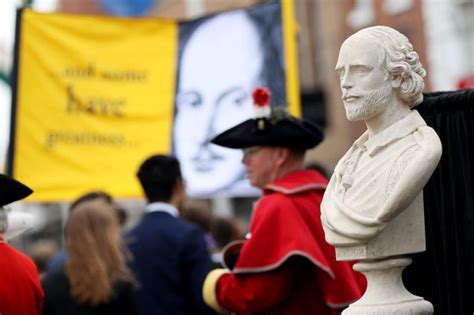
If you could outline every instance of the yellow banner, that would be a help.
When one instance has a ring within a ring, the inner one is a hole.
[[[16,113],[10,171],[14,177],[30,186],[36,192],[27,200],[36,201],[70,200],[91,189],[103,189],[118,197],[137,197],[142,196],[135,174],[139,164],[152,153],[166,153],[170,152],[175,88],[176,58],[178,39],[177,22],[147,19],[138,20],[55,14],[43,14],[24,9],[21,15],[20,42],[18,53]]]

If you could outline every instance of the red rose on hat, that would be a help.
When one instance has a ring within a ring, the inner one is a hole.
[[[254,103],[256,106],[261,107],[268,106],[270,103],[271,96],[270,91],[266,88],[262,87],[258,87],[253,91],[252,95]]]

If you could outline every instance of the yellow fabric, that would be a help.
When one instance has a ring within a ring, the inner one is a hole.
[[[55,13],[47,14],[24,10],[21,17],[21,24],[16,109],[16,123],[12,173],[15,178],[28,184],[35,192],[26,200],[35,201],[71,200],[91,189],[102,189],[119,198],[140,197],[142,193],[135,174],[141,162],[153,153],[169,153],[171,147],[178,38],[178,25],[176,21],[149,19],[133,19],[71,15]]]
[[[216,292],[216,285],[219,278],[224,274],[229,273],[229,269],[213,269],[207,276],[204,282],[202,292],[203,298],[206,304],[215,310],[220,313],[228,313],[228,311],[223,308],[218,302]]]
[[[17,57],[18,62],[13,128],[9,166],[11,175],[17,179],[28,184],[34,191],[26,200],[40,202],[69,201],[90,190],[105,190],[118,198],[135,198],[143,196],[135,174],[140,163],[151,154],[169,154],[171,149],[179,29],[179,22],[171,20],[118,18],[51,13],[45,14],[26,9],[20,15]],[[286,89],[290,113],[301,116],[298,85],[296,43],[296,25],[294,15],[293,0],[282,0],[282,11],[285,57]]]

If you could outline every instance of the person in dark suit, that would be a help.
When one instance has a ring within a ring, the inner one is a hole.
[[[144,315],[164,314],[169,315],[188,315],[213,314],[212,310],[206,306],[201,297],[201,290],[204,279],[212,267],[203,232],[198,226],[180,218],[179,211],[186,195],[184,182],[181,174],[179,161],[172,156],[154,155],[145,160],[139,168],[137,175],[148,202],[143,219],[127,234],[126,239],[133,257],[130,267],[134,272],[139,283],[137,298],[139,314]]]

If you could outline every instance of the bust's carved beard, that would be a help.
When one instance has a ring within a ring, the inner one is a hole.
[[[356,90],[350,92],[354,95],[362,96],[354,102],[348,104],[344,103],[346,112],[346,116],[348,120],[352,121],[365,120],[372,118],[377,115],[380,114],[387,105],[391,98],[393,91],[393,87],[389,84],[385,84],[384,86],[378,89],[369,92],[365,94]]]

